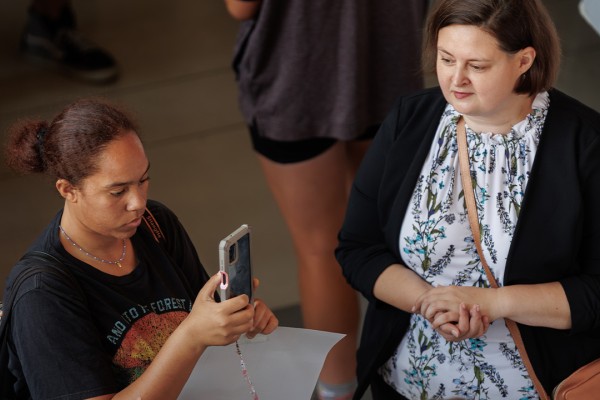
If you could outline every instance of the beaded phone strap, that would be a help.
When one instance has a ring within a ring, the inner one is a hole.
[[[254,386],[252,382],[248,371],[247,368],[246,362],[244,361],[238,341],[235,342],[236,352],[240,359],[240,368],[241,366],[242,375],[247,383],[249,387],[252,400],[259,400],[259,398],[257,394]]]
[[[467,145],[466,129],[464,118],[461,117],[457,123],[457,137],[461,179],[470,227],[472,232],[475,245],[483,267],[490,283],[493,288],[498,288],[499,286],[485,258],[481,244],[480,230],[479,225],[477,210],[472,182]],[[541,400],[550,400],[535,372],[527,353],[517,324],[512,320],[505,318],[506,325],[514,340],[521,357],[539,395]]]

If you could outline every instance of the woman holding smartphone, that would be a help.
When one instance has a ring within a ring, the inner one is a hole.
[[[13,388],[18,399],[37,398],[100,399],[176,399],[194,367],[208,346],[221,346],[234,342],[242,335],[269,334],[278,327],[278,321],[269,308],[259,299],[251,305],[247,296],[243,295],[218,303],[213,296],[221,281],[220,273],[209,278],[199,259],[193,244],[176,216],[164,205],[147,199],[150,176],[150,165],[136,127],[124,112],[106,102],[82,100],[69,105],[52,122],[30,121],[12,126],[6,150],[8,166],[21,173],[44,173],[54,180],[57,191],[64,199],[64,206],[28,250],[48,253],[50,262],[73,278],[73,282],[45,272],[36,273],[18,287],[12,311],[8,341],[10,350],[9,369],[15,380]],[[40,260],[24,259],[17,263],[10,273],[5,292],[6,299],[17,277],[32,264],[39,264]],[[146,211],[153,215],[157,224],[153,230],[146,228],[143,218]]]

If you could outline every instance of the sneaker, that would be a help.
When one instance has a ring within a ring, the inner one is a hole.
[[[37,64],[55,69],[65,73],[72,77],[93,83],[108,83],[117,79],[118,75],[117,63],[110,54],[85,38],[75,29],[75,21],[71,10],[67,6],[58,21],[51,21],[46,17],[32,10],[29,11],[29,18],[21,40],[21,50],[28,59]]]

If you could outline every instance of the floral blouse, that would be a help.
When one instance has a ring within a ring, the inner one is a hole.
[[[539,398],[511,336],[502,319],[494,321],[484,336],[457,342],[449,342],[439,335],[422,316],[415,314],[411,317],[409,328],[392,357],[378,370],[385,381],[408,399],[535,399]],[[490,286],[476,250],[466,214],[459,171],[456,125],[460,114],[449,104],[443,114],[428,156],[424,164],[401,228],[399,247],[406,265],[434,286],[449,285],[484,287]],[[475,175],[474,189],[480,224],[484,254],[497,281],[502,286],[506,260],[549,105],[548,92],[537,94],[530,114],[506,135],[474,132],[467,127],[467,139],[471,170]]]

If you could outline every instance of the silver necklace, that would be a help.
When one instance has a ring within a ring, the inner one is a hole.
[[[65,231],[61,225],[58,225],[61,231],[69,242],[74,246],[80,251],[84,253],[87,256],[97,261],[108,264],[116,265],[120,268],[122,268],[121,262],[125,259],[126,253],[126,242],[123,238],[122,244],[123,242],[123,249],[121,257],[118,260],[114,261],[105,260],[101,258],[97,257],[85,250],[74,241]]]

